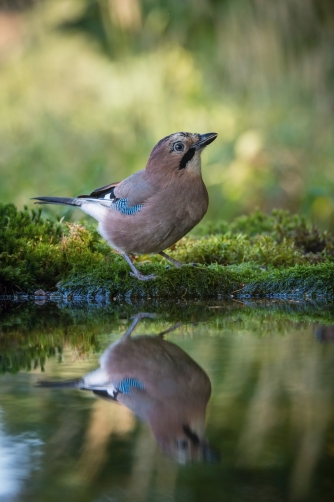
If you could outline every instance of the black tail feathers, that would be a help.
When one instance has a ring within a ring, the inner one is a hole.
[[[50,388],[76,388],[81,389],[84,387],[84,383],[82,379],[72,379],[74,380],[56,381],[37,381],[36,384],[37,387]]]
[[[33,200],[38,201],[34,203],[37,204],[55,204],[64,205],[77,206],[81,206],[83,202],[84,201],[76,198],[56,197],[41,196],[43,197],[36,197],[31,200]]]

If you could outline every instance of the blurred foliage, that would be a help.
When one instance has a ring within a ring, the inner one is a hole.
[[[28,370],[39,368],[43,371],[46,359],[54,356],[61,362],[64,348],[70,348],[76,358],[86,357],[89,353],[101,350],[102,335],[106,330],[103,319],[99,318],[99,327],[88,317],[79,319],[65,310],[61,311],[55,305],[39,306],[27,304],[0,302],[0,373],[8,372],[13,373],[23,369]],[[117,314],[113,317],[118,318]]]
[[[270,217],[258,211],[247,217],[237,218],[230,226],[222,222],[215,225],[213,235],[211,224],[207,230],[207,235],[200,237],[192,236],[181,239],[170,251],[173,257],[189,265],[180,269],[167,265],[164,259],[157,255],[149,257],[144,255],[133,257],[145,274],[155,273],[158,277],[152,281],[144,282],[130,276],[128,264],[101,239],[95,227],[41,219],[41,209],[18,211],[13,204],[0,205],[0,293],[5,294],[16,292],[31,293],[40,288],[53,292],[57,287],[59,296],[98,295],[113,297],[198,298],[211,298],[220,295],[254,296],[283,295],[334,296],[334,236],[327,231],[322,232],[308,225],[303,218],[281,211],[274,211]],[[194,261],[198,266],[191,266]]]
[[[215,130],[220,137],[203,156],[203,175],[212,199],[206,220],[228,219],[258,207],[265,212],[278,207],[305,214],[320,228],[334,228],[334,128],[333,119],[334,51],[334,4],[329,0],[283,0],[279,2],[214,0],[183,1],[173,0],[2,0],[0,7],[0,106],[1,110],[0,197],[3,202],[14,202],[21,208],[30,197],[40,195],[76,195],[110,182],[119,180],[144,166],[150,150],[161,137],[178,130],[205,132]]]

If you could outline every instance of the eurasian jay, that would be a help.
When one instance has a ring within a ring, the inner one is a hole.
[[[90,195],[81,195],[75,198],[53,197],[36,197],[37,204],[61,204],[77,206],[98,221],[98,231],[107,242],[124,257],[131,268],[133,276],[141,280],[155,279],[155,274],[143,275],[132,262],[128,254],[141,254],[158,253],[178,267],[183,265],[162,251],[173,245],[198,224],[208,209],[208,194],[201,173],[201,151],[216,139],[217,133],[202,134],[179,132],[161,139],[152,150],[145,169],[141,170],[120,182],[113,183],[94,190]]]
[[[136,325],[146,314],[138,314],[122,338],[109,346],[99,359],[100,368],[87,374],[82,379],[62,382],[39,381],[38,386],[58,388],[72,387],[91,391],[98,396],[123,404],[143,420],[148,422],[155,438],[163,450],[181,463],[197,460],[212,460],[216,456],[204,438],[206,407],[211,394],[211,386],[209,378],[203,370],[191,357],[175,344],[163,339],[163,335],[177,328],[181,323],[155,336],[142,335],[132,338],[131,335]]]

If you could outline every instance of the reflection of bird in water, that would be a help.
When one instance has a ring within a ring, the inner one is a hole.
[[[92,391],[98,396],[121,403],[130,409],[138,416],[148,422],[157,441],[162,449],[180,462],[199,460],[213,460],[216,455],[205,440],[205,411],[211,392],[211,386],[209,378],[199,365],[178,346],[163,339],[163,335],[179,326],[178,324],[156,336],[143,335],[132,338],[131,335],[136,325],[146,314],[138,314],[130,327],[120,340],[110,345],[100,358],[100,368],[89,373],[80,380],[61,382],[38,382],[41,387],[73,387]]]

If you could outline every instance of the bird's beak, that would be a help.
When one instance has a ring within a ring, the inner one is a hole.
[[[216,138],[218,134],[216,133],[208,133],[204,134],[201,134],[200,137],[199,141],[198,141],[191,146],[197,150],[199,150],[203,148],[213,142]]]

